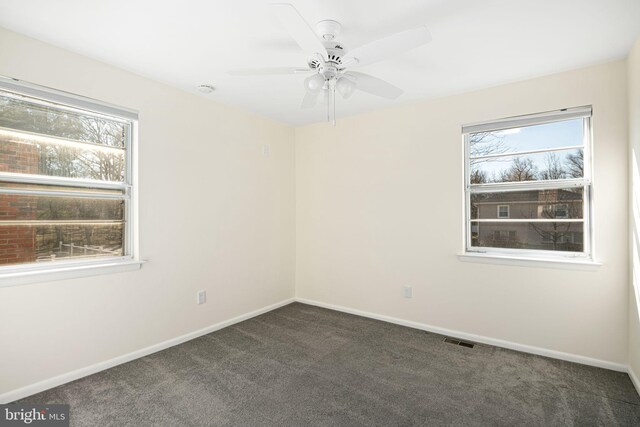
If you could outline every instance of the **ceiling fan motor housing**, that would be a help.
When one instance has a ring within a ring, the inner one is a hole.
[[[327,55],[326,59],[327,65],[331,65],[338,68],[341,68],[343,55],[344,56],[347,51],[340,43],[332,42],[324,42],[325,48],[326,46]],[[308,60],[308,64],[311,69],[318,69],[321,65],[321,63],[316,56],[317,55],[312,55]]]
[[[327,52],[327,58],[328,62],[333,62],[339,65],[343,64],[342,63],[342,58],[346,52],[346,51],[342,45],[338,43],[330,43],[330,46],[325,43],[326,48]]]
[[[334,20],[325,20],[317,22],[316,26],[317,35],[319,35],[326,50],[327,58],[326,56],[327,65],[331,65],[338,68],[342,62],[342,58],[346,52],[346,49],[341,44],[337,42],[337,38],[341,31],[342,27],[340,23]],[[308,59],[308,64],[311,69],[318,69],[321,65],[321,63],[314,54]]]

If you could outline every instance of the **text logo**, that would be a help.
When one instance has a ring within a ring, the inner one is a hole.
[[[65,404],[37,405],[39,404],[19,404],[12,404],[0,405],[0,427],[24,426],[45,427],[49,426],[56,427],[69,427],[69,405]]]

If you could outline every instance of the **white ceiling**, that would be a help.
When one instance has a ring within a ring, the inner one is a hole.
[[[322,19],[335,19],[342,23],[343,31],[339,41],[350,49],[386,35],[423,24],[427,25],[433,36],[432,43],[382,62],[357,69],[384,79],[404,89],[406,93],[393,102],[358,91],[347,101],[337,98],[337,117],[547,74],[624,57],[640,32],[640,0],[284,0],[294,4],[311,25]],[[304,90],[303,75],[232,77],[226,72],[240,68],[281,66],[305,66],[307,55],[294,42],[269,10],[268,0],[0,0],[0,26],[100,60],[194,93],[198,84],[211,83],[218,89],[207,98],[247,109],[283,122],[297,125],[324,120],[326,114],[321,105],[309,110],[299,109]]]

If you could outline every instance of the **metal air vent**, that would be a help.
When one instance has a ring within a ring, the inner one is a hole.
[[[474,348],[475,344],[471,342],[461,340],[453,338],[447,337],[445,337],[443,341],[443,342],[447,343],[461,346],[469,348]]]

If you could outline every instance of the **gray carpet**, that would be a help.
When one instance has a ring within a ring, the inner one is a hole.
[[[640,399],[626,374],[480,345],[472,349],[442,342],[443,336],[296,303],[166,350],[24,399],[32,403],[70,403],[72,426],[272,426],[316,426],[529,425],[533,426],[576,425],[640,425]]]

